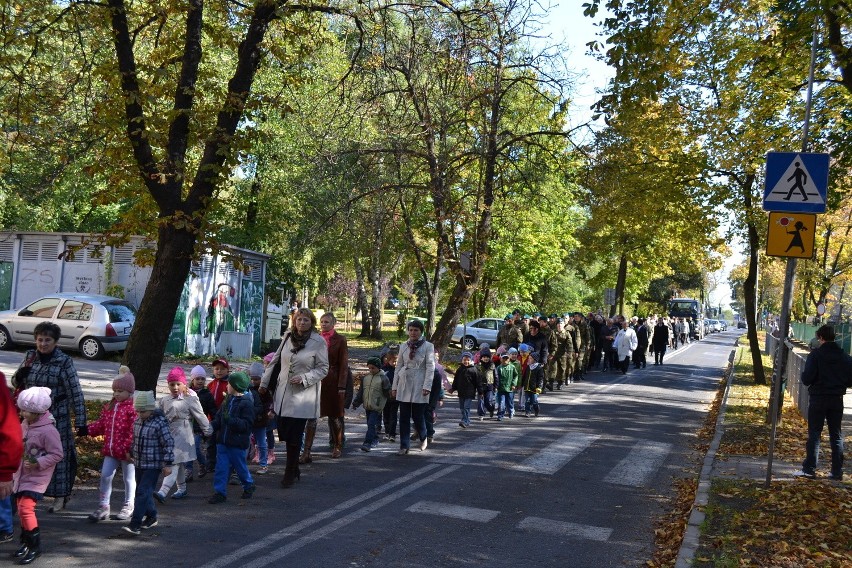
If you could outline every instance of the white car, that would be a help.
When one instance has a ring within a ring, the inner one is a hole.
[[[107,352],[125,350],[136,316],[136,308],[125,300],[109,296],[67,293],[57,293],[39,299],[20,309],[0,311],[0,349],[6,349],[15,344],[35,345],[33,331],[37,324],[47,321],[54,323],[60,327],[61,334],[57,346],[65,350],[77,350],[87,359],[99,359]]]
[[[460,344],[463,350],[472,351],[476,349],[483,343],[488,343],[492,348],[496,348],[497,335],[500,328],[504,323],[502,319],[492,318],[481,318],[467,322],[466,326],[461,324],[457,325],[451,339],[451,343]]]

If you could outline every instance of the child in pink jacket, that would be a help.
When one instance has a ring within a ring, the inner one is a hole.
[[[51,390],[46,387],[32,387],[20,392],[17,403],[23,417],[22,426],[24,453],[21,464],[14,476],[13,483],[22,530],[21,539],[22,546],[14,553],[20,564],[28,564],[41,554],[40,545],[40,533],[35,512],[36,501],[41,500],[44,492],[51,480],[55,467],[63,458],[63,449],[54,418],[48,411],[51,406]]]
[[[134,464],[128,459],[133,437],[133,424],[138,416],[133,404],[133,394],[135,390],[135,378],[126,366],[121,366],[117,377],[113,380],[112,387],[114,395],[111,401],[103,408],[100,418],[88,426],[88,436],[104,436],[103,454],[104,461],[102,466],[99,493],[100,499],[98,508],[88,517],[90,521],[95,522],[108,519],[110,515],[110,502],[112,490],[112,483],[117,469],[121,467],[124,484],[124,503],[117,516],[117,520],[129,520],[133,513],[136,484]]]

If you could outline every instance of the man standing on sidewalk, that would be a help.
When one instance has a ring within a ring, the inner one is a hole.
[[[815,332],[821,346],[809,353],[800,381],[808,387],[809,399],[807,418],[808,426],[808,437],[806,445],[806,457],[802,466],[802,470],[795,473],[795,477],[815,478],[820,439],[824,423],[828,422],[828,427],[831,451],[831,474],[829,478],[835,480],[842,480],[843,452],[843,441],[841,433],[841,425],[844,409],[843,397],[852,379],[852,358],[835,343],[835,332],[832,326],[824,325]]]

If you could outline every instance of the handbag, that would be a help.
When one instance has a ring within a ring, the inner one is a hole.
[[[21,391],[27,389],[27,379],[30,373],[33,364],[38,353],[34,350],[27,353],[27,355],[19,368],[16,370],[11,379],[12,385],[16,391]]]
[[[279,347],[278,353],[279,357],[274,366],[267,388],[268,393],[273,394],[275,391],[278,385],[279,376],[281,371],[281,358],[280,354],[283,350],[284,346],[292,333],[287,332]]]

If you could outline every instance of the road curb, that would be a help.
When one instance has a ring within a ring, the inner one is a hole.
[[[730,388],[734,378],[733,365],[733,358],[736,353],[736,345],[731,353],[731,370],[728,377],[715,426],[715,434],[706,454],[701,471],[695,497],[674,568],[689,568],[693,563],[695,555],[699,545],[701,528],[706,516],[703,510],[709,501],[710,489],[712,481],[712,470],[724,430],[723,424]]]

